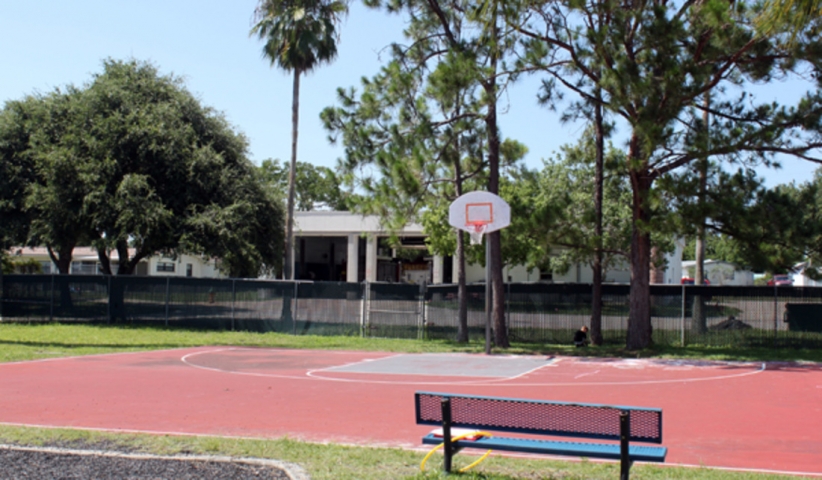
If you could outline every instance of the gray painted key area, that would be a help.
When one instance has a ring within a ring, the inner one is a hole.
[[[404,354],[380,359],[374,359],[343,366],[324,369],[326,372],[366,373],[408,375],[441,376],[509,378],[521,375],[550,364],[553,361],[540,357],[486,356],[451,354]]]

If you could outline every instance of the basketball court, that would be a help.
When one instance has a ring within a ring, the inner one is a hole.
[[[269,438],[285,436],[309,441],[422,449],[420,439],[431,428],[414,424],[413,393],[417,390],[604,404],[654,407],[663,409],[663,444],[669,448],[667,464],[676,464],[795,473],[822,476],[822,429],[822,366],[816,364],[610,359],[462,354],[405,354],[374,352],[205,347],[188,349],[101,355],[0,364],[0,424],[154,433]]]

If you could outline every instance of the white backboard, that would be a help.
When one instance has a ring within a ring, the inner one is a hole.
[[[495,231],[507,227],[510,223],[510,207],[501,197],[486,191],[475,191],[464,194],[455,200],[449,207],[449,223],[456,228],[467,231],[474,231],[474,224],[485,224],[484,233]]]

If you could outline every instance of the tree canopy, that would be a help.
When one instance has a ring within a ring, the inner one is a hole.
[[[7,169],[17,171],[13,190],[25,200],[6,210],[28,218],[28,232],[24,243],[58,250],[60,272],[67,273],[73,247],[88,242],[97,249],[104,273],[112,273],[110,251],[119,253],[118,274],[131,274],[141,259],[160,253],[171,255],[186,253],[220,259],[220,266],[231,276],[256,276],[264,271],[279,268],[282,237],[282,206],[265,187],[253,164],[246,158],[247,141],[232,129],[223,116],[200,104],[175,76],[161,75],[154,66],[144,62],[105,60],[102,72],[81,88],[73,87],[8,103],[2,113],[0,138],[29,138],[25,141],[3,143],[1,163]]]
[[[759,36],[752,26],[749,5],[718,0],[680,4],[652,2],[614,3],[610,2],[570,3],[547,0],[516,3],[508,23],[524,35],[525,64],[545,72],[545,98],[551,98],[564,92],[591,99],[601,92],[603,107],[627,126],[627,153],[623,166],[632,188],[631,300],[627,344],[629,348],[644,348],[651,344],[649,277],[652,254],[651,234],[671,217],[659,215],[664,189],[659,185],[690,169],[701,159],[713,158],[727,162],[753,161],[768,164],[778,152],[816,161],[813,150],[822,146],[820,132],[822,96],[812,87],[793,108],[773,103],[759,103],[747,93],[732,94],[747,82],[766,82],[779,77],[797,74],[800,66],[819,72],[818,38],[794,46]],[[701,113],[710,110],[711,128],[701,128]],[[701,101],[707,93],[714,98],[709,105]]]
[[[300,211],[308,211],[320,209],[341,210],[346,210],[351,196],[343,190],[343,186],[339,177],[332,169],[303,162],[297,162],[296,167],[295,208]],[[261,163],[260,170],[264,182],[273,189],[278,198],[283,198],[287,195],[290,170],[288,166],[276,159],[267,159]]]

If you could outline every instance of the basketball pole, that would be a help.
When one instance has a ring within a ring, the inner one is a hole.
[[[485,274],[485,296],[486,330],[485,354],[491,355],[492,341],[491,337],[493,296],[491,270],[491,246],[488,234],[506,227],[510,224],[510,206],[496,194],[485,191],[473,191],[461,195],[450,204],[448,218],[449,224],[457,229],[467,231],[471,234],[472,244],[479,244],[485,236],[485,259],[486,263]]]
[[[485,293],[485,311],[486,315],[485,336],[485,353],[489,356],[491,353],[491,340],[492,304],[491,271],[490,267],[491,251],[490,239],[488,235],[484,235],[485,239]]]

